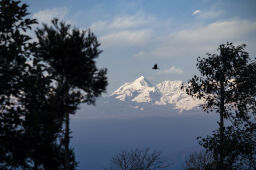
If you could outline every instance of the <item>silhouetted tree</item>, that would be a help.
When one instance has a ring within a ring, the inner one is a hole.
[[[167,162],[163,161],[161,157],[161,153],[159,152],[150,151],[150,149],[148,148],[146,149],[138,149],[127,151],[122,151],[119,153],[113,156],[111,162],[111,168],[108,169],[113,170],[155,170],[167,168],[168,166]]]
[[[183,168],[183,169],[188,170],[212,170],[216,169],[216,164],[215,166],[213,156],[211,152],[207,152],[202,150],[201,151],[192,153],[187,156],[186,155],[185,162]]]
[[[24,97],[20,100],[25,109],[25,115],[23,125],[24,130],[25,128],[25,138],[26,142],[24,146],[27,152],[27,160],[33,163],[29,165],[34,169],[60,169],[63,164],[62,158],[64,153],[62,147],[61,143],[57,140],[61,138],[62,125],[62,121],[63,117],[60,113],[60,106],[56,104],[55,90],[51,80],[49,76],[44,75],[45,67],[44,65],[35,63],[35,59],[33,63],[29,68],[28,74],[25,74],[23,83],[24,89]]]
[[[26,154],[23,147],[25,142],[24,137],[24,131],[23,125],[25,113],[25,110],[20,101],[24,94],[23,91],[24,89],[22,85],[23,81],[23,77],[26,73],[28,66],[27,62],[29,57],[31,45],[29,41],[31,38],[27,35],[26,31],[30,29],[32,25],[36,23],[36,21],[27,17],[28,14],[26,10],[27,6],[26,4],[21,4],[20,1],[6,0],[1,0],[0,3],[0,168],[4,169],[12,167],[17,167],[25,165]]]
[[[208,112],[215,111],[220,115],[219,128],[210,138],[202,139],[200,143],[209,150],[213,152],[214,159],[217,161],[218,169],[224,169],[232,167],[229,160],[231,148],[234,150],[233,145],[232,135],[234,131],[229,131],[244,125],[253,128],[250,117],[255,109],[255,92],[249,92],[250,90],[255,89],[255,80],[251,79],[256,76],[252,74],[247,74],[252,66],[248,53],[244,51],[245,45],[240,45],[236,47],[231,43],[219,45],[220,54],[207,54],[209,58],[197,58],[198,63],[197,66],[202,75],[201,77],[195,76],[191,79],[186,87],[183,87],[189,95],[205,100],[205,104],[203,106],[203,110]],[[224,119],[229,119],[233,124],[232,128],[227,129],[224,125]],[[240,152],[239,148],[236,148],[238,152]]]
[[[95,60],[101,52],[98,48],[100,45],[93,33],[79,30],[75,28],[71,29],[71,26],[63,22],[59,22],[58,19],[52,19],[52,26],[48,26],[43,23],[43,28],[37,29],[36,33],[38,40],[37,52],[35,53],[35,57],[40,59],[49,66],[49,76],[54,80],[56,88],[56,96],[58,100],[58,105],[62,105],[62,112],[65,122],[64,144],[65,156],[65,169],[70,169],[69,152],[70,131],[69,126],[69,114],[74,114],[80,103],[95,104],[95,98],[105,91],[106,85],[107,87],[106,69],[98,69],[96,66]]]
[[[33,19],[29,19],[27,11],[27,5],[17,1],[4,0],[0,2],[0,79],[0,105],[1,109],[0,116],[0,169],[12,169],[16,168],[29,169],[56,169],[61,167],[61,156],[63,152],[57,139],[61,129],[62,122],[57,113],[58,107],[52,103],[54,97],[53,88],[50,78],[44,75],[45,69],[44,65],[34,58],[30,56],[35,49],[35,44],[31,42],[31,37],[27,35],[26,31],[30,30],[32,25],[38,23]]]
[[[245,129],[240,127],[229,126],[225,128],[224,136],[225,134],[224,143],[224,158],[225,156],[224,164],[226,165],[226,169],[248,169],[248,170],[256,168],[256,140],[255,138],[256,134],[255,123],[253,131],[251,131],[252,127],[249,127]],[[216,159],[216,154],[218,154],[219,146],[220,148],[219,139],[220,139],[218,131],[214,131],[214,133],[210,136],[208,136],[200,141],[201,145],[203,146],[213,153],[213,155]]]
[[[70,26],[60,23],[56,20],[53,21],[55,28],[45,26],[36,32],[39,43],[32,42],[31,38],[26,33],[36,21],[27,17],[27,5],[23,4],[19,1],[7,0],[2,0],[0,3],[0,113],[0,169],[74,169],[77,165],[74,155],[74,151],[69,148],[69,114],[74,113],[81,102],[92,104],[95,102],[95,98],[103,92],[107,84],[106,75],[106,69],[97,70],[94,59],[102,52],[97,49],[99,45],[95,36],[91,32],[86,33],[77,29],[70,30]],[[66,130],[64,135],[62,128],[64,119],[66,123]],[[45,37],[39,37],[41,36],[48,35]],[[53,40],[57,40],[58,44]]]
[[[254,170],[256,167],[256,150],[255,145],[256,141],[255,136],[256,138],[255,127],[253,132],[250,130],[237,128],[233,126],[226,127],[224,132],[225,136],[225,151],[226,155],[225,164],[230,166],[225,169],[241,169]],[[207,170],[213,170],[218,169],[217,166],[218,164],[214,158],[213,153],[218,151],[219,144],[218,139],[219,141],[219,135],[216,131],[210,136],[208,136],[201,141],[200,142],[204,147],[208,149],[208,151],[195,152],[186,157],[185,163],[183,168],[189,170],[195,170],[193,169],[200,170],[198,169]]]

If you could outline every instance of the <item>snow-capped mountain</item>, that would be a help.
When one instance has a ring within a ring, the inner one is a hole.
[[[182,81],[165,81],[154,86],[149,81],[144,78],[146,77],[141,76],[134,81],[130,82],[124,84],[109,96],[100,98],[97,99],[96,106],[91,106],[83,105],[80,112],[84,112],[88,114],[96,116],[106,117],[110,115],[114,116],[119,115],[132,116],[130,115],[137,116],[146,114],[149,115],[166,115],[175,113],[190,112],[198,112],[199,105],[203,103],[202,101],[195,99],[188,95],[181,89]]]
[[[186,94],[182,89],[181,91],[182,81],[165,81],[156,85],[157,86],[153,86],[142,76],[130,83],[126,83],[120,87],[120,88],[113,92],[111,96],[122,101],[127,102],[145,103],[149,103],[153,105],[165,105],[172,104],[175,106],[174,109],[183,110],[191,110],[197,108],[201,103],[202,105],[202,101],[194,99],[190,96]]]

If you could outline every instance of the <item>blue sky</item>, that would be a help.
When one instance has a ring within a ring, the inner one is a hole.
[[[29,5],[29,7],[32,17],[37,18],[39,22],[49,23],[52,18],[57,17],[73,25],[82,29],[86,29],[90,28],[96,35],[101,45],[103,52],[97,60],[97,66],[108,68],[108,77],[109,81],[108,94],[111,94],[114,90],[127,81],[132,81],[142,75],[154,84],[166,80],[182,80],[186,81],[191,78],[194,74],[198,74],[195,65],[197,56],[205,56],[206,52],[216,53],[216,50],[219,45],[228,41],[232,42],[236,45],[243,43],[248,45],[246,49],[250,54],[251,57],[256,57],[256,0],[147,0],[53,0],[22,0]],[[160,66],[160,70],[155,71],[150,68],[156,63]]]

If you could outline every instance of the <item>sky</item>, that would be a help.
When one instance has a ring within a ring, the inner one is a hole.
[[[39,23],[43,23],[50,24],[51,18],[56,17],[77,28],[85,30],[90,29],[97,37],[101,44],[100,49],[103,51],[97,60],[97,66],[101,68],[103,67],[108,69],[108,79],[109,83],[106,94],[110,94],[124,83],[132,81],[142,75],[153,84],[161,82],[165,80],[180,80],[187,81],[194,75],[199,74],[196,68],[196,59],[198,56],[205,57],[207,52],[214,53],[218,53],[217,49],[219,45],[227,42],[231,42],[237,45],[245,43],[247,46],[246,50],[252,58],[256,57],[256,0],[71,0],[22,0],[29,5],[28,10],[33,18],[37,19]],[[154,64],[158,64],[161,70],[153,70],[151,69]]]

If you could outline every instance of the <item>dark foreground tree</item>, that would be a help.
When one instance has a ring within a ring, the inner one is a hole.
[[[82,31],[76,28],[70,29],[71,26],[63,22],[59,22],[58,19],[52,19],[52,26],[43,25],[43,28],[37,29],[36,33],[38,40],[37,52],[35,53],[35,57],[41,60],[49,66],[49,75],[52,79],[56,88],[56,98],[58,102],[57,105],[62,106],[61,109],[65,122],[65,130],[63,144],[64,142],[65,158],[65,169],[69,170],[70,166],[69,151],[70,153],[69,143],[70,139],[69,116],[70,114],[74,114],[80,103],[95,104],[95,98],[105,91],[107,84],[106,69],[97,69],[95,60],[101,52],[99,49],[100,44],[98,42],[94,34],[89,31]]]
[[[12,167],[26,166],[26,157],[27,155],[24,148],[26,141],[24,137],[25,130],[23,126],[25,114],[25,110],[20,100],[24,95],[23,77],[26,73],[28,68],[27,62],[30,55],[31,43],[29,43],[30,38],[26,33],[36,21],[27,17],[28,14],[26,9],[27,5],[19,3],[21,1],[1,0],[0,3],[0,169],[6,169]]]
[[[37,34],[40,43],[33,43],[30,37],[26,33],[36,21],[27,17],[27,5],[23,4],[19,1],[9,0],[2,0],[0,3],[0,169],[74,169],[77,165],[75,159],[73,150],[69,148],[69,114],[75,112],[81,102],[92,104],[95,102],[95,98],[103,92],[107,84],[106,75],[106,69],[99,70],[96,68],[95,59],[99,54],[97,39],[91,32],[81,32],[77,29],[71,30],[69,26],[54,20],[54,27],[49,28],[45,25],[43,29],[38,29]],[[63,131],[63,123],[64,119],[66,123],[66,130],[64,135]]]
[[[226,169],[235,169],[252,170],[256,169],[256,144],[255,146],[256,141],[255,137],[256,137],[255,127],[253,127],[254,132],[251,131],[252,127],[247,127],[250,129],[245,129],[237,128],[233,126],[229,126],[225,128],[225,151],[227,154],[225,161],[225,164],[228,165]],[[218,140],[220,135],[215,132],[210,136],[210,135],[203,139],[204,140],[199,142],[207,149],[207,153],[206,151],[195,152],[186,157],[184,165],[184,169],[189,170],[214,170],[218,169],[217,167],[218,163],[214,159],[213,153],[217,152],[217,149],[219,144]]]
[[[24,149],[27,154],[26,159],[31,169],[60,169],[63,165],[63,155],[64,151],[61,142],[58,140],[61,139],[62,123],[63,117],[58,106],[55,101],[56,99],[56,95],[53,84],[52,86],[50,77],[44,75],[45,70],[45,66],[39,64],[33,63],[29,68],[28,74],[24,75],[24,80],[23,84],[24,88],[24,97],[20,100],[25,109],[25,115],[23,125],[25,131],[24,135],[26,142],[24,146],[23,145]]]
[[[224,143],[224,158],[225,156],[224,164],[226,167],[226,169],[241,169],[254,170],[256,167],[256,140],[255,138],[256,134],[256,130],[255,125],[254,123],[254,127],[240,128],[242,127],[229,126],[225,128],[224,136],[225,134]],[[204,147],[210,152],[214,154],[215,158],[219,150],[220,145],[219,142],[220,137],[218,132],[214,131],[212,135],[210,137],[210,135],[200,141],[200,144]]]
[[[201,77],[195,76],[191,79],[186,87],[183,87],[189,95],[205,100],[205,104],[203,106],[203,110],[209,112],[214,111],[218,113],[220,117],[219,125],[219,129],[211,136],[201,140],[200,144],[204,146],[207,150],[212,151],[215,160],[217,164],[218,169],[230,169],[235,162],[236,158],[240,157],[243,149],[245,148],[242,147],[245,138],[239,138],[240,147],[234,147],[235,145],[234,134],[238,134],[237,131],[243,129],[246,133],[250,129],[252,133],[255,124],[255,78],[255,74],[249,74],[250,70],[254,67],[249,57],[248,53],[244,51],[245,45],[240,45],[236,47],[231,43],[219,45],[219,54],[207,54],[209,58],[197,58],[198,62],[197,66],[202,75]],[[228,120],[232,122],[232,126],[228,128],[224,126],[224,120]],[[230,153],[236,149],[236,156]],[[255,145],[251,140],[250,144]]]
[[[62,122],[57,112],[58,108],[53,102],[54,96],[52,83],[50,78],[45,75],[46,70],[43,64],[31,56],[32,52],[35,51],[35,46],[27,32],[33,24],[38,23],[33,19],[29,19],[27,11],[27,5],[23,4],[19,1],[5,0],[0,2],[0,92],[0,169],[13,169],[17,168],[24,169],[59,169],[63,163],[61,161],[64,153],[61,147],[61,143],[57,141],[61,130]]]
[[[111,168],[110,166],[109,170],[154,170],[163,169],[168,167],[168,163],[167,162],[162,160],[161,155],[161,153],[159,152],[150,151],[150,149],[148,148],[146,149],[136,149],[128,151],[122,151],[119,153],[113,156],[111,162]]]

